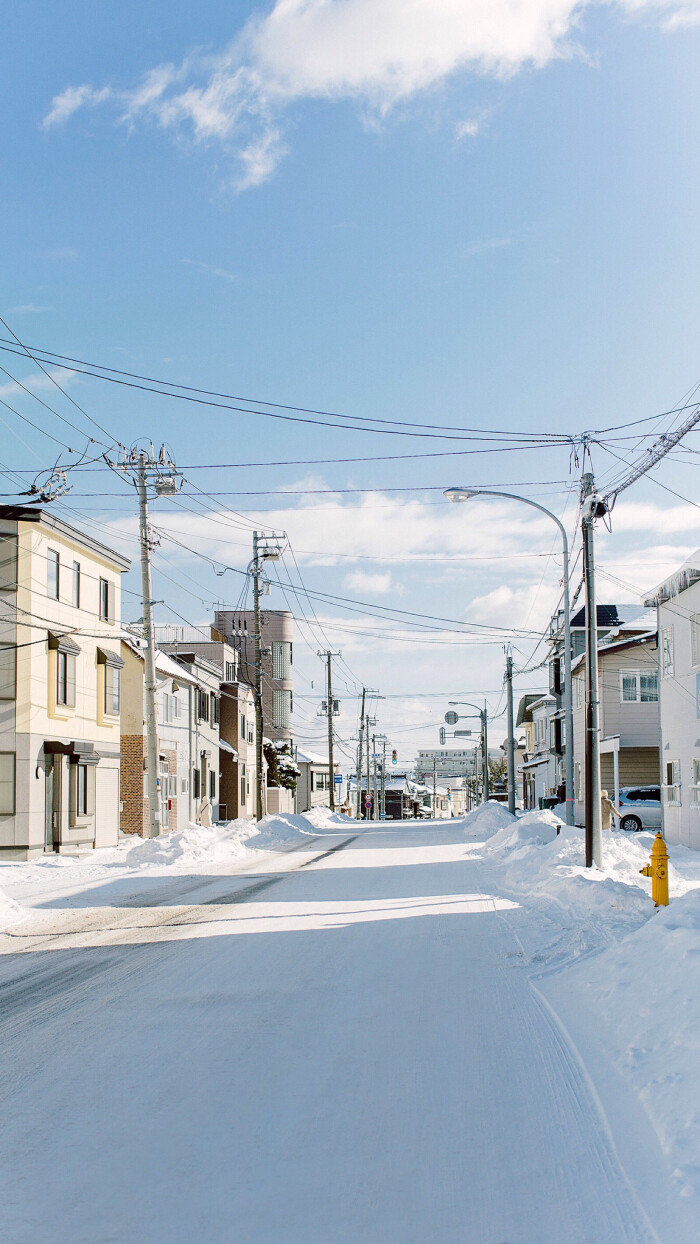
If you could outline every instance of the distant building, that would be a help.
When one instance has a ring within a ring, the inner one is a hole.
[[[331,783],[328,757],[297,750],[296,760],[299,770],[296,794],[296,811],[302,813],[318,806],[329,806]],[[343,790],[342,783],[335,783],[335,803],[338,808],[343,800]],[[340,776],[341,770],[339,765],[335,765],[334,770],[336,775]]]
[[[525,728],[525,753],[519,767],[522,796],[525,809],[535,809],[543,806],[542,802],[545,797],[556,793],[558,778],[557,755],[555,751],[555,726],[557,706],[555,697],[546,693],[529,693],[521,697],[516,718],[516,726]]]
[[[261,616],[263,689],[262,696],[264,735],[272,741],[288,741],[292,739],[294,621],[291,612],[263,609]],[[236,610],[220,610],[215,613],[214,629],[238,651],[240,660],[240,677],[251,686],[255,685],[254,635],[254,611]]]
[[[472,772],[474,762],[475,748],[449,748],[419,749],[415,764],[416,774],[422,774],[425,779],[432,777],[434,770],[438,778],[463,778]]]

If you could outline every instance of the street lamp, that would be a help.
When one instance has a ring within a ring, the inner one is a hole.
[[[567,534],[563,524],[555,514],[540,504],[526,497],[499,490],[476,488],[455,487],[445,490],[444,495],[451,501],[457,503],[468,501],[477,496],[491,496],[516,501],[535,509],[547,516],[555,523],[561,533],[563,556],[564,607],[564,704],[566,741],[565,750],[566,825],[574,825],[574,774],[573,751],[573,710],[572,687],[569,574],[569,555]]]
[[[483,801],[488,802],[490,793],[489,782],[488,755],[488,717],[486,704],[481,708],[473,702],[460,702],[449,701],[450,705],[468,706],[476,710],[481,722],[483,763]],[[445,720],[448,725],[455,725],[459,719],[459,715],[453,712],[448,712],[445,716]]]

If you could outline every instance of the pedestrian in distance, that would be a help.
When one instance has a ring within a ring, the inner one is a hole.
[[[601,822],[603,831],[612,829],[612,820],[613,816],[618,818],[618,822],[621,818],[621,813],[610,798],[608,794],[607,790],[601,790]]]

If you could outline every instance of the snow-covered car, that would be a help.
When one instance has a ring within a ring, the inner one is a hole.
[[[620,789],[619,810],[621,814],[620,823],[620,829],[630,831],[639,831],[643,829],[659,829],[661,825],[661,811],[660,786],[625,787]]]

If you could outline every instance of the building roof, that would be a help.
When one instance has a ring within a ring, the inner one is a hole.
[[[616,652],[652,641],[656,641],[657,637],[656,629],[635,635],[628,635],[616,641],[608,643],[607,638],[599,642],[597,646],[599,657],[603,657],[611,652]],[[572,671],[579,669],[585,662],[585,651],[572,661]]]
[[[39,523],[54,530],[69,539],[89,549],[101,558],[111,563],[121,571],[128,571],[132,561],[79,528],[73,526],[43,507],[0,505],[0,517],[11,521]]]
[[[156,649],[156,673],[166,678],[173,678],[182,683],[195,684],[196,679],[185,671],[181,666],[160,650]],[[130,650],[136,656],[142,661],[144,660],[144,647],[135,636],[122,637],[122,641]]]
[[[596,616],[598,628],[604,628],[611,629],[616,626],[630,622],[639,613],[639,606],[634,603],[629,604],[596,604]],[[585,624],[585,606],[582,606],[571,618],[570,624],[572,628],[583,628]]]
[[[530,710],[531,706],[539,701],[546,693],[541,691],[531,693],[527,693],[521,696],[518,707],[516,722],[516,727],[523,725],[526,721],[530,720]]]

